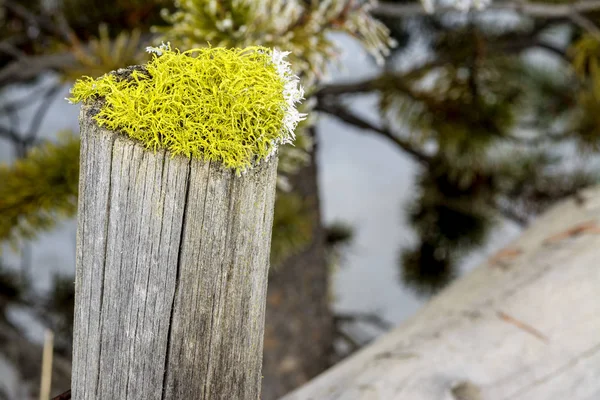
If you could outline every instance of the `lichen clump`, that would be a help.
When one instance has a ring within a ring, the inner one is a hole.
[[[297,111],[295,106],[303,97],[303,91],[284,58],[288,53],[261,47],[251,47],[243,49],[209,48],[196,49],[180,52],[164,44],[157,48],[147,48],[153,55],[152,60],[140,68],[134,68],[127,78],[113,72],[96,79],[85,77],[77,81],[71,91],[69,101],[86,103],[103,99],[100,111],[94,118],[98,125],[121,132],[155,150],[163,148],[174,154],[220,162],[240,173],[271,157],[281,144],[293,142],[295,126],[306,116]]]

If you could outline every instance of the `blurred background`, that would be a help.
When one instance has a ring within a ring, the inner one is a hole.
[[[145,46],[168,42],[180,49],[211,46],[242,47],[258,44],[292,52],[289,57],[307,92],[301,110],[310,117],[298,126],[296,143],[281,150],[274,225],[264,347],[263,400],[276,399],[330,367],[414,314],[429,298],[510,241],[551,204],[598,181],[600,128],[600,6],[597,2],[549,0],[537,2],[496,0],[489,4],[461,0],[432,3],[406,0],[371,3],[355,0],[0,0],[0,399],[30,399],[38,397],[44,332],[49,329],[55,333],[52,396],[69,389],[73,309],[79,150],[78,106],[65,102],[71,86],[81,76],[97,77],[120,67],[149,61]]]

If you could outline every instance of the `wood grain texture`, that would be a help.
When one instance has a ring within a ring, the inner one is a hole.
[[[240,178],[217,164],[171,156],[163,151],[153,152],[121,135],[98,127],[91,119],[96,109],[92,106],[83,106],[80,117],[82,139],[76,273],[76,292],[72,390],[74,399],[253,399],[259,399],[260,389],[265,307],[276,176],[276,157]]]
[[[414,400],[587,400],[600,399],[600,254],[600,187],[587,190],[575,198],[562,202],[542,216],[507,248],[473,271],[457,281],[433,299],[412,318],[352,356],[283,398],[283,400],[379,400],[409,399]]]

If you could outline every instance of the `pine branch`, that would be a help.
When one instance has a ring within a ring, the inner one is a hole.
[[[0,125],[0,138],[3,138],[8,141],[12,144],[15,150],[15,155],[19,158],[23,156],[25,152],[27,147],[23,139],[14,129],[10,128]]]
[[[4,68],[0,69],[0,87],[10,84],[26,81],[36,78],[44,72],[52,70],[63,70],[76,64],[75,54],[69,52],[64,53],[46,54],[22,58],[7,64]]]
[[[6,114],[6,116],[10,123],[10,126],[8,127],[0,125],[0,138],[3,138],[9,141],[14,146],[16,156],[20,157],[24,156],[26,147],[27,147],[25,142],[21,135],[17,131],[19,125],[19,118],[14,108],[11,108],[11,105],[0,105],[0,109]]]
[[[366,93],[388,87],[389,80],[394,80],[396,89],[413,98],[418,99],[416,95],[408,86],[403,84],[403,82],[411,81],[424,75],[429,71],[437,67],[445,65],[448,61],[441,58],[434,61],[427,63],[408,72],[402,74],[386,73],[372,79],[365,80],[360,82],[324,85],[313,95],[317,100],[321,100],[329,98],[335,98],[335,96],[358,94]]]
[[[61,87],[59,84],[54,84],[47,88],[42,95],[42,98],[32,120],[28,131],[24,138],[25,143],[27,146],[32,144],[35,140],[44,117],[52,104],[52,102],[60,91]]]
[[[14,143],[18,143],[22,140],[21,139],[17,133],[13,130],[9,128],[2,126],[0,126],[0,137],[4,138]]]
[[[600,40],[600,29],[592,21],[585,17],[585,13],[600,11],[600,0],[581,0],[568,4],[541,3],[537,2],[515,1],[507,0],[509,1],[496,1],[489,5],[484,11],[512,11],[527,16],[535,18],[560,19],[567,19],[584,30],[592,34]],[[427,14],[423,6],[418,2],[408,4],[404,3],[384,3],[380,3],[372,12],[374,16],[402,18]],[[453,12],[462,12],[451,6],[441,6],[435,8],[434,13]]]
[[[349,110],[339,104],[335,104],[325,101],[319,101],[315,109],[317,111],[321,111],[336,117],[341,120],[356,127],[374,132],[387,139],[403,151],[407,153],[421,164],[428,164],[430,161],[430,156],[420,150],[415,148],[412,144],[405,140],[400,138],[389,130],[381,127],[376,126],[350,112]]]
[[[531,46],[527,46],[528,48],[531,47],[538,47],[542,49],[546,50],[554,54],[567,61],[570,61],[567,53],[565,50],[550,43],[541,41],[540,40],[536,40],[532,42]]]
[[[566,4],[562,4],[516,1],[498,1],[494,2],[487,7],[484,11],[512,11],[535,18],[571,18],[575,14],[581,14],[600,11],[600,0],[581,0]],[[423,15],[427,14],[420,2],[408,3],[395,3],[381,2],[372,10],[372,14],[376,16],[395,17],[407,17]],[[460,12],[455,7],[449,6],[440,6],[435,9],[435,13],[450,12]]]
[[[533,48],[538,48],[546,50],[567,61],[570,62],[570,58],[565,49],[549,42],[540,39],[536,34],[527,33],[523,35],[513,36],[508,36],[502,41],[488,43],[489,51],[494,54],[502,55],[517,54]]]
[[[0,104],[0,112],[5,115],[10,121],[10,127],[0,126],[0,137],[4,138],[9,141],[15,147],[17,159],[25,156],[26,150],[36,143],[37,134],[42,121],[52,103],[53,98],[59,93],[61,87],[58,83],[54,83],[48,87],[33,91],[33,93],[22,98],[5,104]],[[18,116],[19,109],[29,106],[37,101],[40,102],[30,124],[29,130],[25,133],[18,132],[19,123]]]
[[[58,217],[75,215],[77,208],[78,175],[79,167],[79,138],[73,135],[66,135],[62,133],[62,139],[58,144],[50,143],[30,150],[26,157],[18,160],[12,166],[0,165],[0,231],[0,240],[8,240],[14,244],[20,239],[31,239],[39,232],[53,227]]]
[[[355,313],[339,313],[334,315],[335,323],[348,323],[363,322],[374,326],[385,331],[389,330],[393,328],[393,324],[387,321],[376,313],[362,313],[359,312]]]
[[[584,30],[591,34],[595,39],[600,41],[600,28],[594,24],[591,20],[586,17],[581,13],[575,11],[571,14],[570,19],[577,25]]]
[[[47,86],[49,87],[36,88],[26,95],[17,99],[11,101],[1,102],[0,107],[4,113],[11,113],[17,111],[22,108],[28,107],[40,97],[43,93],[47,91],[52,86]]]
[[[54,23],[48,15],[42,14],[37,15],[28,10],[26,7],[11,0],[3,0],[3,5],[26,24],[36,28],[40,31],[61,38],[66,41],[68,41],[69,36],[67,31],[65,31],[63,25]]]
[[[16,46],[12,43],[14,40],[7,39],[0,42],[0,52],[11,56],[16,59],[20,59],[26,57],[26,54],[23,52]]]
[[[367,93],[376,90],[377,84],[379,78],[375,78],[353,83],[335,84],[325,85],[320,88],[313,96],[318,99],[325,98],[325,97],[342,95],[347,94],[358,94]]]
[[[574,137],[574,132],[566,132],[558,133],[550,132],[543,135],[531,138],[527,138],[511,134],[504,135],[507,139],[515,143],[520,145],[529,146],[535,149],[539,148],[539,146],[550,143],[554,144],[570,139]],[[525,129],[531,128],[535,128],[535,126],[530,126],[522,125],[521,127]]]
[[[339,340],[340,339],[341,339],[346,342],[346,344],[350,347],[349,354],[351,354],[359,350],[363,345],[360,343],[349,334],[345,332],[341,329],[335,329],[335,334]]]
[[[391,80],[398,82],[397,90],[403,87],[398,83],[404,81],[408,82],[421,76],[433,69],[447,64],[451,61],[440,57],[434,61],[429,62],[406,73],[386,73],[377,77],[359,82],[323,85],[314,95],[317,99],[332,96],[359,94],[366,93],[377,90],[382,86],[381,82],[384,77],[384,81]],[[517,54],[529,49],[537,47],[549,51],[561,58],[570,62],[566,50],[534,37],[528,36],[507,38],[506,42],[498,44],[488,50],[491,52],[504,55],[509,54]],[[412,91],[405,85],[403,92],[412,97]]]
[[[529,219],[525,216],[522,215],[514,209],[509,206],[502,203],[498,201],[492,201],[488,204],[495,209],[505,218],[515,223],[521,227],[526,227],[529,223]]]

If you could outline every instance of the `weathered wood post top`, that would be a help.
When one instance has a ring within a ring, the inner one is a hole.
[[[147,64],[120,69],[96,79],[84,78],[73,86],[71,101],[83,103],[79,117],[82,135],[76,270],[76,284],[72,392],[75,400],[99,399],[139,400],[160,399],[259,399],[260,389],[265,307],[277,164],[277,146],[293,141],[296,124],[304,117],[294,106],[304,95],[282,52],[260,47],[241,49],[207,48],[180,52],[166,45],[148,49],[152,58]]]

